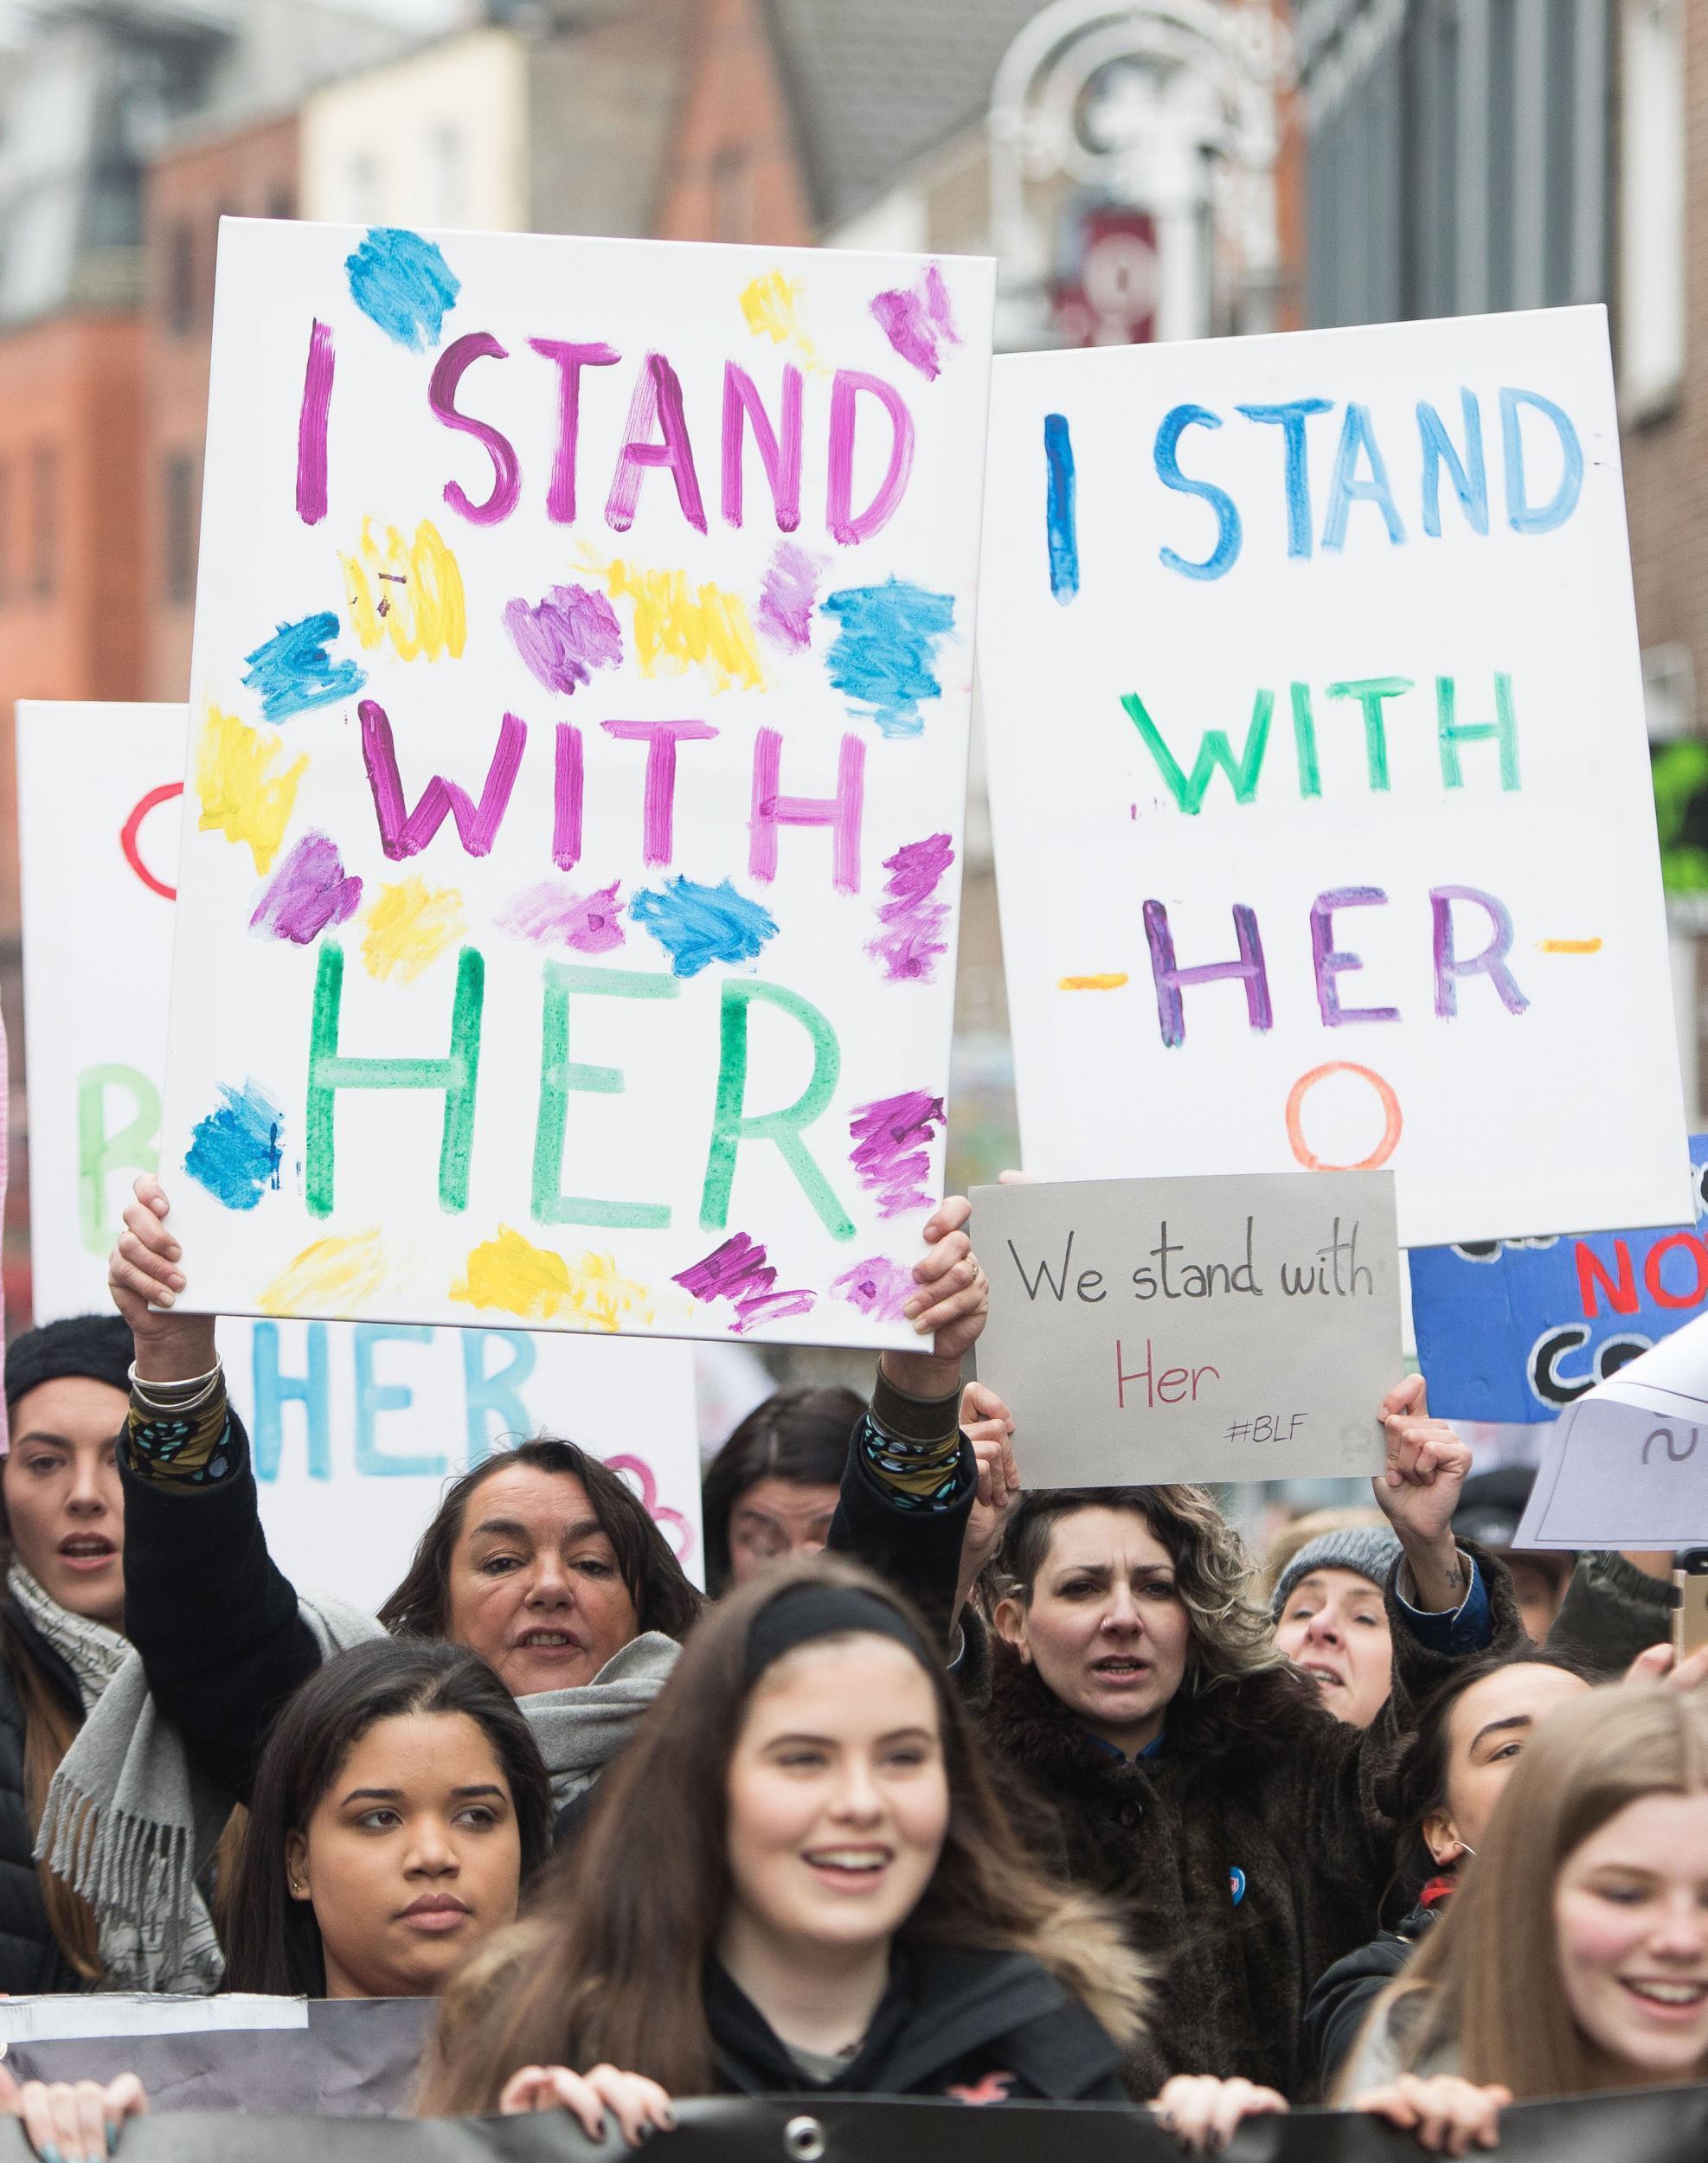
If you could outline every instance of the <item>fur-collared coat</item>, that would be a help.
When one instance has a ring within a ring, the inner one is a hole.
[[[1005,1646],[992,1644],[969,1609],[959,1674],[1032,1850],[1074,1884],[1112,1900],[1153,1967],[1157,1993],[1145,2051],[1128,2064],[1128,2086],[1141,2101],[1153,2093],[1159,2071],[1242,2076],[1299,2099],[1308,2083],[1300,2032],[1307,1993],[1328,1967],[1377,1935],[1379,1903],[1394,1870],[1394,1829],[1375,1800],[1375,1781],[1397,1736],[1412,1724],[1413,1707],[1451,1670],[1452,1658],[1428,1649],[1413,1632],[1390,1581],[1386,1595],[1394,1652],[1393,1694],[1371,1730],[1357,1730],[1322,1710],[1314,1685],[1287,1667],[1193,1693],[1189,1681],[1171,1705],[1158,1754],[1128,1762],[1097,1742]],[[857,1447],[851,1455],[831,1544],[859,1555],[938,1617],[947,1614],[976,1469],[964,1443],[962,1493],[945,1510],[899,1512],[869,1473]],[[1489,1650],[1522,1643],[1523,1629],[1504,1563],[1466,1543],[1481,1573],[1493,1620]]]

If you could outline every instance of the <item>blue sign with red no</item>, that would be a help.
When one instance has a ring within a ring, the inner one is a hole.
[[[1420,1364],[1428,1381],[1430,1410],[1447,1418],[1525,1423],[1554,1420],[1566,1406],[1664,1337],[1708,1310],[1708,1135],[1689,1141],[1698,1211],[1694,1227],[1576,1236],[1414,1249],[1409,1255],[1413,1317]]]

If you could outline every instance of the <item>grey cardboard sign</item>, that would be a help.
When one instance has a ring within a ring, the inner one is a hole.
[[[972,1238],[991,1282],[990,1319],[978,1353],[979,1377],[1005,1398],[1016,1422],[1015,1449],[1028,1486],[1056,1486],[1269,1479],[1376,1473],[1386,1460],[1377,1406],[1403,1374],[1394,1185],[1388,1171],[1274,1174],[1020,1184],[974,1189]]]

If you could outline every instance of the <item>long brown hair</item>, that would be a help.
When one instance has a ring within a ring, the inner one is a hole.
[[[656,1631],[680,1640],[696,1620],[703,1601],[639,1499],[621,1476],[575,1443],[542,1436],[492,1455],[452,1482],[420,1542],[407,1575],[379,1611],[379,1621],[391,1633],[406,1638],[444,1638],[449,1633],[450,1566],[472,1496],[494,1474],[517,1466],[580,1480],[600,1528],[610,1540],[641,1632]]]
[[[603,2060],[650,2076],[676,2095],[706,2093],[714,2076],[703,1984],[728,1903],[726,1778],[751,1691],[744,1678],[748,1635],[760,1613],[788,1586],[803,1582],[860,1589],[893,1608],[926,1645],[931,1634],[903,1600],[870,1572],[837,1557],[801,1557],[733,1592],[700,1623],[634,1739],[606,1775],[572,1867],[549,1887],[530,1921],[477,1954],[444,1999],[421,2103],[422,2115],[461,2115],[490,2110],[511,2073],[530,2063],[586,2068]],[[938,1711],[950,1806],[945,1843],[929,1884],[901,1934],[916,1941],[1032,1954],[1125,2044],[1137,2033],[1145,2001],[1138,1962],[1099,1903],[1055,1885],[1031,1865],[997,1800],[967,1718],[947,1678],[934,1664],[928,1669]]]
[[[1554,1892],[1561,1867],[1578,1847],[1622,1810],[1652,1794],[1694,1794],[1708,1790],[1708,1705],[1700,1693],[1629,1685],[1599,1689],[1551,1714],[1513,1768],[1475,1858],[1443,1918],[1373,2010],[1364,2034],[1392,2033],[1403,2070],[1416,2070],[1442,2051],[1454,2054],[1454,2070],[1478,2084],[1504,2083],[1519,2101],[1630,2083],[1631,2070],[1598,2048],[1577,2026],[1562,1988]]]

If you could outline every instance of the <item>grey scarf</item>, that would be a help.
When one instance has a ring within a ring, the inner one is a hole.
[[[14,1556],[7,1574],[7,1589],[33,1627],[72,1669],[86,1716],[90,1713],[132,1651],[121,1633],[94,1620],[72,1613],[57,1603],[21,1562]]]
[[[106,1990],[207,1994],[219,1988],[224,1966],[195,1881],[214,1852],[234,1800],[194,1769],[175,1731],[153,1707],[139,1655],[130,1653],[68,1751],[51,1785],[35,1854],[96,1910]],[[667,1678],[681,1648],[656,1631],[630,1640],[588,1685],[518,1699],[540,1747],[559,1809],[585,1791],[627,1739]],[[325,1657],[384,1634],[375,1619],[337,1601],[303,1599],[299,1608]]]

